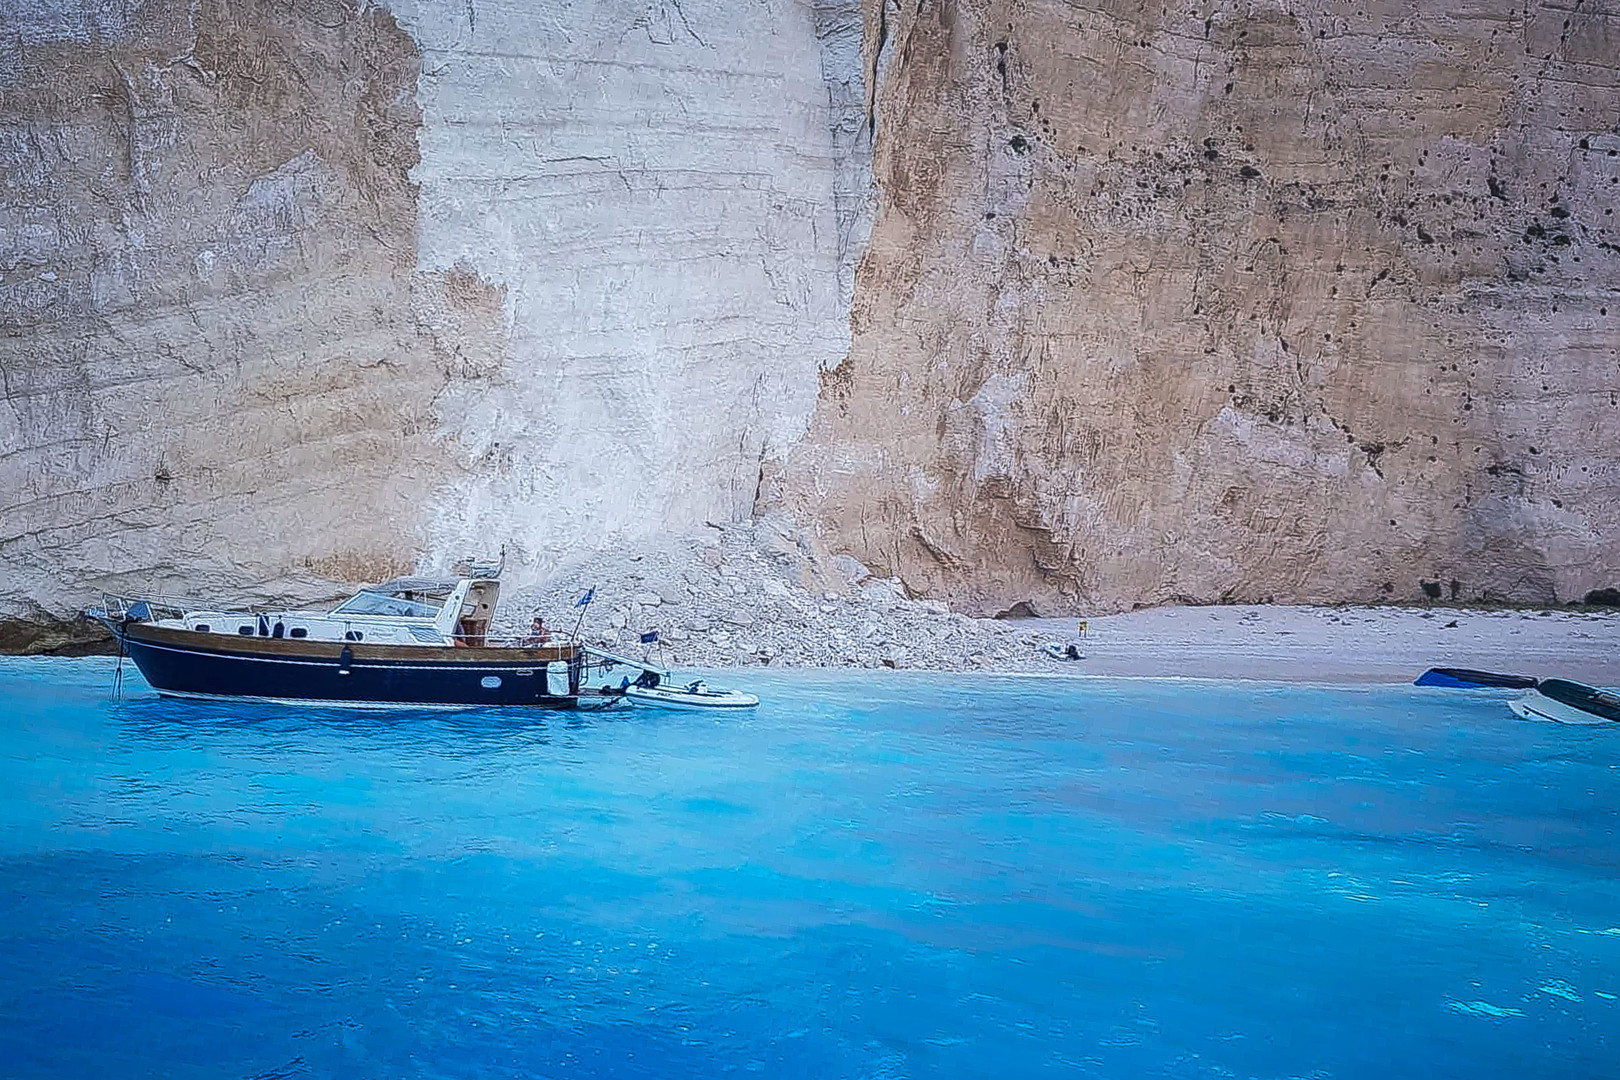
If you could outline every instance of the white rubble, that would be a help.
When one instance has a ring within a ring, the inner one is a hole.
[[[570,633],[583,612],[580,634],[587,642],[673,667],[786,666],[843,666],[938,669],[1060,667],[1020,639],[1029,635],[1014,623],[952,615],[939,601],[910,599],[898,579],[879,579],[847,557],[831,555],[809,532],[780,517],[766,517],[630,550],[599,553],[559,574],[544,586],[511,590],[502,605],[504,629],[514,631],[538,612],[557,630]],[[641,645],[640,635],[655,631],[661,636],[658,645]],[[574,604],[588,590],[594,590],[593,602],[584,610]]]

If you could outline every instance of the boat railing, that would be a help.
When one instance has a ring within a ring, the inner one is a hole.
[[[257,614],[260,608],[241,605],[228,606],[215,604],[205,600],[160,594],[124,595],[103,592],[100,607],[92,612],[114,621],[154,621],[166,619],[182,619],[189,612],[205,611],[229,614]]]
[[[542,641],[530,635],[514,634],[493,635],[455,634],[454,640],[466,646],[494,648],[540,648],[565,647],[576,643],[558,637]]]
[[[205,599],[159,594],[126,595],[102,592],[100,605],[86,611],[86,615],[112,622],[154,622],[162,620],[182,620],[189,614],[206,613],[255,617],[261,614],[283,614],[283,608],[258,605],[222,605]],[[457,634],[453,641],[466,646],[496,648],[529,648],[577,645],[578,641],[556,638],[543,642],[530,635],[505,633],[479,635]],[[326,619],[347,623],[343,617],[333,612],[320,616]]]

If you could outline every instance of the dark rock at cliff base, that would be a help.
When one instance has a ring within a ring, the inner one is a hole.
[[[116,651],[114,639],[100,624],[85,620],[43,618],[37,621],[25,620],[0,620],[0,655],[34,655],[73,656],[114,655]]]

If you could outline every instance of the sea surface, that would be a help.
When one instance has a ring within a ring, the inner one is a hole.
[[[1534,725],[1511,716],[1501,695],[1391,687],[1343,689],[1198,682],[773,673],[732,675],[766,699],[755,715],[345,712],[160,701],[132,674],[113,703],[110,661],[0,660],[0,1075],[7,1077],[853,1077],[1348,1077],[1620,1077],[1620,729]]]

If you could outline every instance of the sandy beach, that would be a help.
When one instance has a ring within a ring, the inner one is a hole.
[[[1086,659],[1063,665],[1078,674],[1117,676],[1165,676],[1343,683],[1406,682],[1431,666],[1468,667],[1546,677],[1561,677],[1598,685],[1620,685],[1620,614],[1587,612],[1359,607],[1224,606],[1220,607],[1166,607],[1089,619],[1086,638],[1076,638],[1076,620],[1028,620],[1017,625],[1046,640],[1079,641]]]

